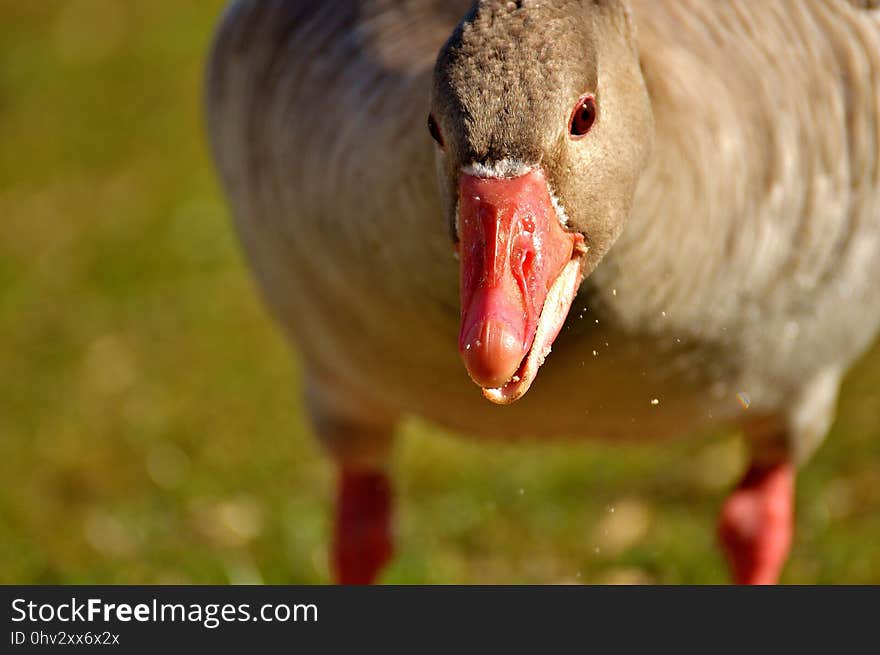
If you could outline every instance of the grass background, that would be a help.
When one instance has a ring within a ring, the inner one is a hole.
[[[326,553],[332,474],[309,436],[301,408],[295,361],[260,305],[238,249],[207,153],[200,104],[202,68],[221,1],[0,0],[0,481],[0,583],[320,583],[329,580]],[[661,446],[615,448],[593,445],[475,445],[412,419],[406,423],[394,469],[400,494],[399,556],[383,580],[396,583],[723,582],[727,578],[714,542],[715,512],[745,464],[743,446],[734,434],[708,434]],[[783,580],[789,582],[880,583],[880,353],[873,353],[847,379],[837,421],[827,443],[799,477],[797,541]]]

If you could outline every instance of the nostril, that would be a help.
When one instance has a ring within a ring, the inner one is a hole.
[[[534,271],[535,253],[533,250],[529,249],[524,252],[522,263],[522,268],[523,274],[526,279],[530,279]]]
[[[534,240],[535,224],[533,219],[527,216],[521,220],[520,226],[521,230],[517,240],[517,244],[519,252],[518,261],[523,284],[532,277],[536,255]]]

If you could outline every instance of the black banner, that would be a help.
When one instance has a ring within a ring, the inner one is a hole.
[[[0,652],[24,652],[37,648],[91,650],[102,652],[177,652],[195,648],[237,653],[243,650],[332,653],[355,648],[386,652],[472,652],[483,649],[543,652],[623,652],[688,647],[704,652],[743,650],[763,652],[775,644],[788,650],[796,645],[875,650],[880,589],[871,587],[541,587],[61,587],[0,587],[7,629]]]

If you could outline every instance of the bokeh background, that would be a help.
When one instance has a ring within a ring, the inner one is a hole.
[[[222,1],[0,0],[0,583],[323,583],[329,580],[326,555],[333,473],[309,436],[302,412],[296,362],[259,302],[244,264],[209,160],[201,109],[202,67]],[[399,492],[399,556],[383,579],[393,583],[724,582],[727,575],[714,541],[715,514],[725,492],[743,471],[746,453],[736,434],[698,434],[672,444],[619,448],[597,445],[479,445],[412,419],[405,424],[395,469]],[[848,376],[833,432],[799,478],[796,543],[784,582],[880,583],[880,352],[874,352]]]

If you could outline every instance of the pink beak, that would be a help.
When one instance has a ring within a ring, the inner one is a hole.
[[[561,224],[551,198],[546,178],[540,169],[532,169],[528,173],[512,178],[484,178],[462,173],[459,180],[460,291],[462,314],[459,342],[460,353],[471,378],[484,389],[498,388],[517,378],[517,373],[533,344],[538,324],[548,291],[574,256],[583,250],[583,235],[566,231]]]

